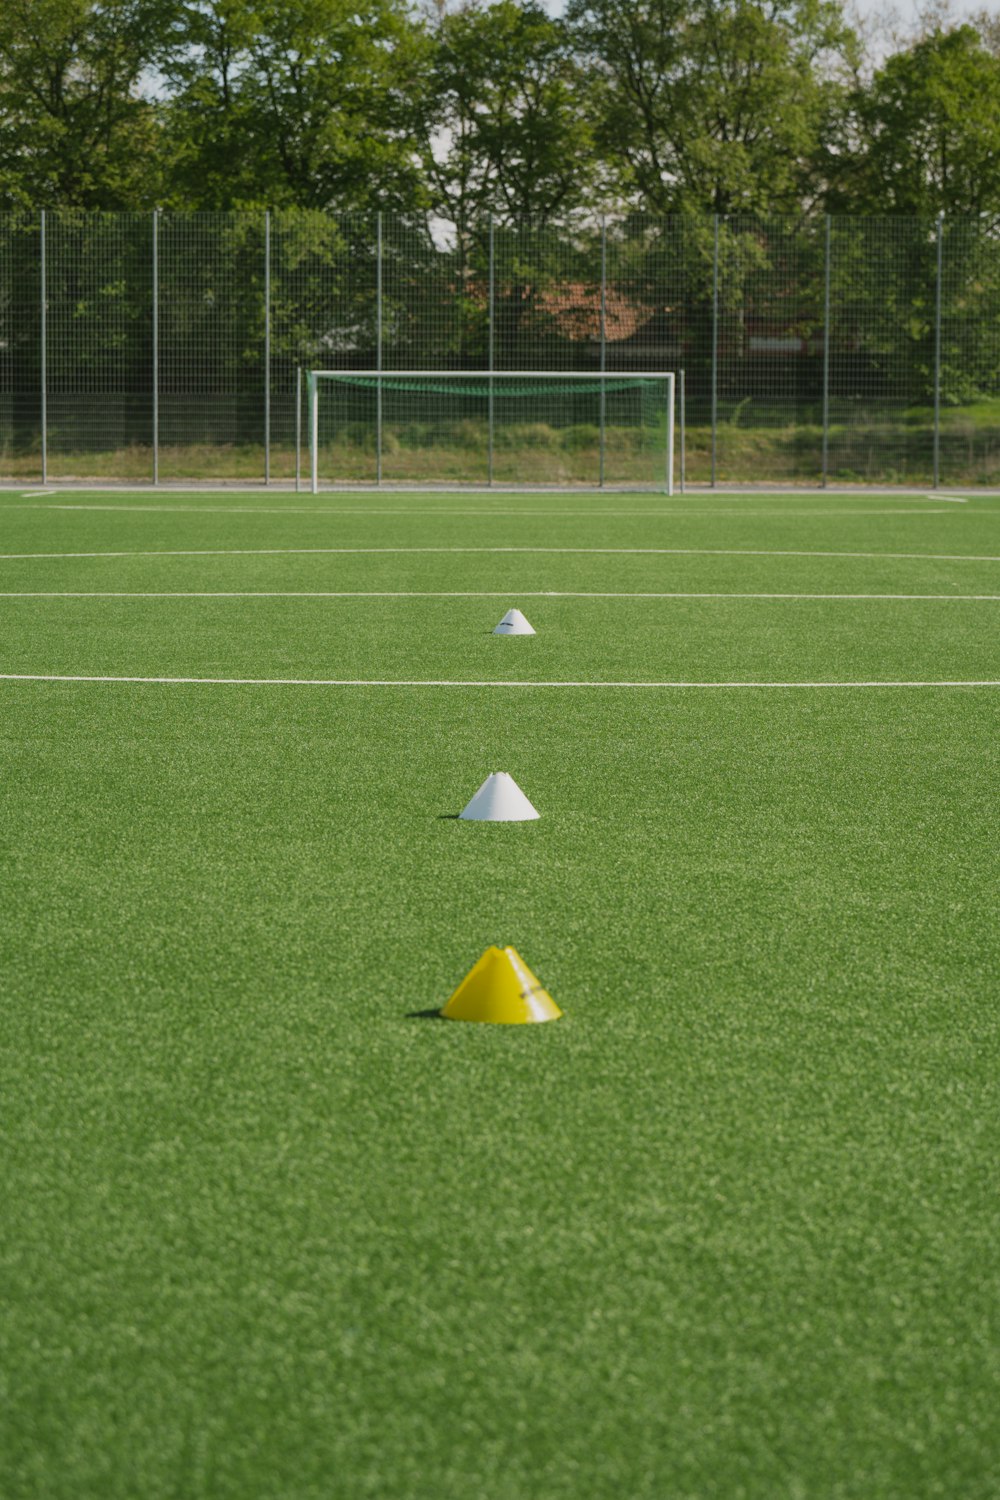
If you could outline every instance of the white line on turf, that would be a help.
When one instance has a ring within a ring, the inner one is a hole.
[[[921,507],[917,509],[877,508],[788,510],[784,508],[709,510],[682,502],[669,509],[652,507],[635,510],[558,510],[481,508],[472,510],[412,507],[392,509],[367,507],[233,506],[183,506],[104,504],[63,504],[27,507],[9,506],[5,509],[26,508],[66,512],[90,512],[277,515],[376,516],[441,516],[475,518],[500,517],[523,517],[529,519],[539,516],[561,518],[598,517],[684,519],[701,519],[758,516],[805,517],[852,516],[860,519],[869,516],[898,515],[932,515],[946,513]]]
[[[0,591],[0,599],[161,600],[217,599],[222,600],[281,599],[351,600],[356,599],[414,600],[423,599],[507,599],[513,591],[520,598],[550,600],[575,599],[671,601],[680,600],[850,601],[890,601],[1000,602],[1000,594],[852,593],[726,592],[530,591],[508,589],[501,591],[105,591]]]
[[[959,688],[1000,688],[1000,680],[944,680],[782,681],[592,681],[570,680],[464,680],[227,678],[62,674],[28,674],[0,673],[0,681],[19,682],[53,682],[101,684],[264,686],[320,687],[493,688],[533,689],[562,688],[587,689],[854,689]]]
[[[311,547],[220,549],[143,549],[97,552],[0,553],[0,561],[199,557],[315,555],[320,556],[421,554],[426,555],[567,555],[814,557],[883,560],[1000,562],[1000,555],[939,554],[791,549],[776,550],[766,549],[502,546],[398,546],[394,547]]]
[[[382,484],[366,483],[324,485],[316,497],[352,501],[414,498],[463,500],[472,496],[495,500],[534,499],[664,499],[663,489],[624,484],[576,485],[507,483],[433,485],[387,481]],[[68,497],[157,498],[191,497],[243,499],[312,498],[310,490],[296,490],[293,479],[273,481],[268,486],[250,481],[246,486],[227,480],[206,483],[173,481],[152,485],[148,482],[46,481],[48,489]],[[956,492],[922,490],[919,486],[844,484],[782,485],[773,489],[761,484],[708,484],[690,480],[686,492],[676,491],[671,498],[691,502],[726,500],[752,501],[759,499],[778,501],[837,498],[909,500]],[[976,499],[1000,499],[1000,487],[975,487]],[[18,492],[18,483],[0,481],[0,494]]]

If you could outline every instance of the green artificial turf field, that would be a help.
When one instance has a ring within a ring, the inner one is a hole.
[[[0,494],[0,672],[30,676],[256,679],[243,682],[0,681],[0,951],[4,1208],[0,1217],[0,1492],[7,1500],[781,1500],[992,1500],[1000,1490],[998,735],[1000,731],[1000,499],[955,504],[902,496],[203,495],[66,493],[30,499]],[[551,1026],[487,1027],[430,1019],[489,942],[514,943],[566,1014]],[[472,825],[453,818],[490,770],[509,770],[542,814],[537,824]],[[506,687],[524,683],[989,683],[993,686]],[[514,604],[537,626],[535,638],[497,639],[491,627]],[[345,679],[482,686],[336,686]]]

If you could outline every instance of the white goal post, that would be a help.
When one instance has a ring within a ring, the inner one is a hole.
[[[324,383],[373,389],[375,397],[374,438],[377,488],[383,483],[384,394],[403,390],[421,394],[413,382],[428,382],[428,391],[447,389],[450,381],[455,387],[476,385],[484,402],[487,436],[487,486],[494,483],[495,406],[513,381],[523,387],[549,383],[572,389],[577,382],[588,382],[597,397],[599,458],[598,488],[605,485],[605,446],[607,393],[646,388],[662,390],[666,418],[663,434],[662,466],[656,465],[662,480],[654,485],[668,495],[674,494],[675,440],[675,373],[660,371],[611,371],[595,372],[534,370],[506,371],[308,369],[306,373],[307,429],[311,493],[319,492],[320,444],[320,390]],[[532,483],[528,475],[519,483]]]

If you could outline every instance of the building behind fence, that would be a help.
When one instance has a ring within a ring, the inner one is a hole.
[[[990,221],[832,218],[634,218],[561,227],[433,226],[392,216],[329,216],[316,213],[124,214],[45,213],[0,216],[0,477],[23,479],[283,481],[294,474],[297,368],[684,371],[687,476],[690,482],[1000,484],[1000,237]]]

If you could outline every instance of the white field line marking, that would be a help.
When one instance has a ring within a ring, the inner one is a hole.
[[[1000,688],[1000,680],[851,681],[647,681],[509,680],[316,679],[226,678],[65,674],[28,674],[0,673],[0,681],[21,682],[56,682],[102,684],[345,687],[519,688],[642,689],[851,689],[874,688]]]
[[[663,498],[663,490],[634,484],[578,485],[570,486],[516,483],[488,485],[405,483],[389,480],[380,485],[364,482],[324,485],[320,493],[331,499],[362,501],[411,497],[462,500],[471,496],[510,501],[528,497],[575,500],[581,498],[607,499],[617,497],[644,499]],[[310,494],[296,489],[291,478],[272,482],[269,488],[250,481],[245,489],[233,481],[200,482],[168,481],[155,486],[145,481],[107,483],[96,480],[47,481],[48,488],[65,496],[119,498],[147,496],[164,499],[188,496],[249,499]],[[776,486],[721,483],[715,486],[691,480],[686,493],[674,492],[675,501],[828,499],[832,497],[860,499],[887,498],[901,501],[952,492],[922,490],[919,485],[805,484]],[[976,498],[1000,499],[1000,486],[976,487]],[[0,494],[18,492],[18,482],[0,481]]]
[[[77,552],[0,554],[0,561],[240,556],[309,555],[471,555],[596,555],[810,557],[881,560],[1000,562],[999,555],[939,554],[791,549],[776,550],[758,549],[612,547],[484,546],[398,546],[394,547],[327,547],[216,549],[174,549]]]
[[[610,517],[684,519],[703,519],[708,517],[759,516],[825,517],[829,516],[910,515],[942,514],[946,512],[924,508],[901,510],[897,508],[815,509],[792,511],[784,508],[723,510],[702,511],[689,503],[672,508],[626,510],[510,509],[483,508],[470,510],[436,508],[312,507],[288,506],[277,507],[255,506],[190,506],[106,504],[61,504],[29,507],[7,506],[6,509],[25,508],[72,512],[296,515],[301,514],[332,516],[392,516],[511,517]]]
[[[760,486],[742,490],[727,486],[713,488],[693,486],[686,492],[666,496],[662,490],[611,486],[562,490],[557,487],[520,486],[515,489],[462,487],[436,491],[440,498],[460,503],[473,497],[510,503],[519,498],[527,501],[523,509],[530,512],[532,499],[563,499],[570,503],[591,498],[599,502],[618,498],[633,504],[666,504],[699,509],[709,505],[739,503],[741,507],[758,502],[781,505],[802,501],[824,503],[834,500],[849,500],[861,504],[874,500],[908,503],[915,500],[967,502],[967,497],[954,492],[880,488],[814,487],[770,491]],[[66,508],[100,508],[99,500],[109,508],[120,508],[120,501],[139,500],[143,494],[151,496],[146,508],[173,508],[168,502],[186,497],[223,500],[228,492],[231,501],[247,505],[284,494],[293,501],[301,497],[290,483],[272,489],[243,491],[225,484],[206,489],[191,485],[172,485],[155,489],[141,485],[136,489],[70,484],[18,493],[15,485],[0,486],[0,494],[19,493],[23,496],[62,495]],[[331,508],[339,508],[339,501],[367,511],[382,501],[431,498],[435,492],[428,486],[407,487],[394,484],[381,487],[333,488],[322,491]],[[1000,490],[977,492],[977,498],[985,500],[1000,498]]]
[[[38,490],[21,493],[21,498],[26,499],[33,499],[56,494],[59,492],[54,489],[42,489]],[[39,507],[37,508],[47,509],[52,507]],[[12,507],[7,508],[27,508],[25,507]]]
[[[89,505],[63,503],[41,507],[8,506],[7,509],[34,508],[56,511],[221,514],[291,515],[300,514],[338,516],[405,516],[414,515],[480,517],[500,516],[507,517],[562,516],[573,517],[588,516],[617,517],[624,516],[643,517],[674,513],[651,508],[626,511],[586,509],[582,510],[512,508],[508,509],[481,508],[465,510],[438,508],[388,508],[321,506],[317,507],[287,506],[274,507],[249,505],[237,506],[93,504]],[[928,513],[921,507],[920,514]]]
[[[525,591],[508,589],[503,591],[110,591],[0,591],[0,599],[163,600],[217,599],[222,600],[278,599],[329,599],[333,600],[368,599],[403,600],[433,599],[506,599],[515,591],[518,597],[551,600],[574,599],[614,599],[660,601],[681,600],[845,601],[849,602],[884,601],[1000,602],[1000,594],[965,595],[953,594],[736,592]]]
[[[587,510],[485,509],[464,510],[437,508],[393,508],[319,506],[315,507],[289,506],[272,507],[249,505],[245,506],[121,505],[91,505],[62,503],[38,508],[55,511],[81,511],[159,513],[290,515],[297,514],[340,516],[401,516],[416,515],[473,517],[486,516],[561,516],[576,517],[592,515],[605,517],[632,516],[642,517],[674,513],[645,509],[629,511],[613,510]]]

